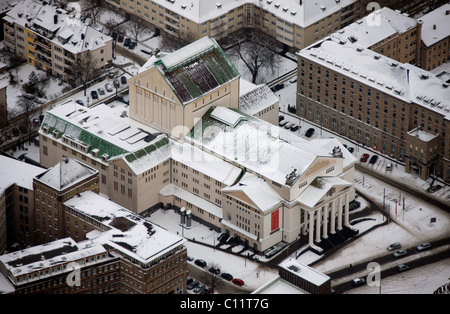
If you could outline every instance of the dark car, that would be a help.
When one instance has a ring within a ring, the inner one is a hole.
[[[298,130],[299,128],[299,126],[294,124],[295,125],[291,126],[290,130],[294,132]]]
[[[378,158],[378,156],[377,155],[373,155],[370,160],[369,163],[371,164],[375,164]]]
[[[306,131],[305,136],[309,138],[310,137],[314,134],[315,130],[314,128],[310,128]]]
[[[120,87],[120,83],[118,79],[114,79],[113,84],[115,88],[119,88]]]
[[[408,270],[409,270],[409,266],[405,264],[401,264],[397,266],[397,270],[400,272],[402,272]]]
[[[354,152],[354,148],[353,147],[349,147],[347,148],[350,153],[353,153]]]
[[[123,84],[127,84],[127,80],[125,76],[122,76],[121,79],[121,83]]]
[[[130,42],[129,44],[129,48],[130,50],[134,50],[134,49],[137,45],[137,43],[135,42]]]
[[[111,36],[113,39],[114,40],[116,40],[118,37],[118,33],[117,32],[113,32]]]
[[[118,38],[118,42],[123,42],[124,40],[124,36],[123,35],[119,35]]]
[[[131,39],[130,38],[126,38],[124,41],[124,46],[129,46],[129,45],[131,41]]]
[[[276,85],[272,88],[272,91],[276,92],[277,91],[283,89],[285,87],[284,84],[285,83],[280,83]]]
[[[364,153],[360,159],[361,162],[366,162],[368,160],[369,156],[369,154],[365,153],[365,155]]]
[[[207,264],[204,260],[198,259],[196,261],[195,259],[195,264],[198,266],[203,268],[206,267]]]
[[[221,276],[223,279],[230,281],[234,278],[233,277],[231,274],[227,273],[222,273]]]
[[[279,118],[279,122],[280,122],[285,119],[285,117],[280,115]]]
[[[91,90],[91,97],[94,99],[98,99],[98,95],[97,91],[93,90],[92,92]]]
[[[78,99],[77,101],[76,99],[76,103],[80,105],[83,105],[84,107],[84,104],[82,100]]]
[[[190,290],[191,290],[197,287],[200,283],[197,281],[195,280],[193,281],[187,285],[187,289]]]
[[[214,267],[209,268],[209,272],[210,272],[217,275],[220,274],[220,269],[216,267],[212,266]]]

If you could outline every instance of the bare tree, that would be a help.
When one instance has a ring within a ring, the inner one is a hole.
[[[210,270],[207,279],[207,285],[209,285],[213,293],[214,293],[214,290],[217,283],[220,278],[220,266],[218,263],[214,262],[210,264]]]
[[[32,130],[31,116],[32,114],[39,105],[40,103],[39,99],[36,96],[28,94],[24,94],[17,97],[17,106],[19,111],[23,116],[23,124],[24,129],[29,136],[31,136]]]
[[[108,31],[109,35],[111,35],[115,32],[118,34],[123,33],[125,30],[123,24],[120,24],[122,23],[116,21],[114,18],[109,18],[104,24],[105,29]]]
[[[128,24],[128,26],[127,28],[129,32],[134,38],[137,42],[138,41],[138,37],[142,34],[145,29],[145,26],[141,19],[137,17],[134,15],[132,15]]]
[[[241,60],[251,73],[252,79],[251,78],[252,83],[257,83],[258,76],[262,70],[270,71],[273,75],[279,66],[279,59],[278,55],[274,50],[277,46],[276,40],[271,36],[257,30],[248,30],[244,40],[240,34],[235,33],[230,36],[234,42],[233,47],[228,50],[227,53],[232,60],[236,61]]]
[[[91,51],[86,51],[80,56],[76,59],[72,66],[71,70],[71,74],[72,74],[70,79],[74,85],[78,85],[80,82],[84,87],[84,95],[86,96],[87,87],[90,82],[101,74],[101,70],[98,66],[99,61],[95,57]]]
[[[162,37],[160,44],[160,50],[168,53],[176,51],[187,45],[193,40],[194,36],[192,33],[188,33],[186,37],[186,39],[184,39],[180,37],[176,37],[166,33],[164,33],[160,36]]]

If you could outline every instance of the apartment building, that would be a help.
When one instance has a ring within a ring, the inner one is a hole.
[[[77,76],[76,69],[76,60],[90,55],[98,69],[102,70],[110,66],[112,61],[112,38],[103,34],[82,22],[79,16],[79,12],[69,12],[55,5],[36,0],[23,0],[16,3],[3,19],[5,43],[5,48],[26,60],[30,64],[41,70],[48,72],[65,81],[73,80]]]
[[[6,248],[14,243],[25,246],[31,244],[34,237],[34,232],[35,228],[34,221],[34,197],[33,178],[38,175],[46,171],[46,169],[27,164],[12,158],[0,155],[0,190],[0,253],[2,253]]]
[[[437,174],[447,181],[450,177],[449,158],[449,115],[450,105],[448,101],[450,93],[448,84],[431,73],[407,63],[402,63],[365,48],[352,46],[329,37],[303,50],[298,53],[298,81],[297,114],[347,137],[361,145],[370,147],[406,163],[406,169],[425,179],[431,174]],[[421,132],[414,132],[418,127]]]
[[[118,0],[106,0],[107,7],[124,12],[127,17],[136,16],[149,23],[155,30],[157,34],[163,32],[178,38],[194,41],[206,36],[219,40],[236,31],[241,31],[247,28],[255,28],[273,36],[286,47],[294,51],[303,48],[366,15],[368,9],[357,0],[327,0],[319,2],[298,0],[281,0],[277,1],[269,0],[258,1],[250,0],[224,0],[220,1],[196,0],[186,2],[159,0],[148,1]]]
[[[450,4],[447,3],[423,16],[419,18],[419,22],[423,24],[421,51],[421,60],[422,68],[428,71],[430,71],[449,61],[450,59],[450,30],[449,26],[450,16]]]
[[[33,189],[35,193],[34,211],[33,215],[35,220],[33,244],[41,244],[51,242],[56,239],[60,239],[65,237],[63,203],[68,199],[84,191],[91,190],[99,194],[99,186],[98,171],[79,162],[71,158],[64,158],[63,160],[48,170],[33,179]],[[74,237],[75,241],[81,238]]]

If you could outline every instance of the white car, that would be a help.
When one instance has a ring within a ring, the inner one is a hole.
[[[407,251],[405,250],[400,250],[396,252],[392,255],[395,257],[399,257],[403,256],[407,254]]]
[[[387,249],[389,251],[396,250],[394,249],[399,249],[401,248],[401,244],[397,242],[398,243],[394,243],[390,245],[389,246]]]
[[[423,243],[418,246],[417,245],[417,250],[420,251],[426,250],[430,248],[431,246],[431,244],[427,242],[425,243]]]

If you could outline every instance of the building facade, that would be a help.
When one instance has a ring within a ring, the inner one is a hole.
[[[206,36],[219,40],[225,38],[231,33],[249,28],[258,29],[272,36],[286,47],[295,51],[305,47],[366,15],[368,9],[357,0],[327,0],[320,3],[308,1],[283,0],[279,1],[266,0],[262,1],[245,0],[212,2],[207,0],[195,0],[185,4],[174,1],[155,0],[142,2],[107,0],[108,7],[125,13],[126,17],[135,16],[150,24],[155,30],[156,34],[163,32],[177,38],[182,38],[191,42]]]

